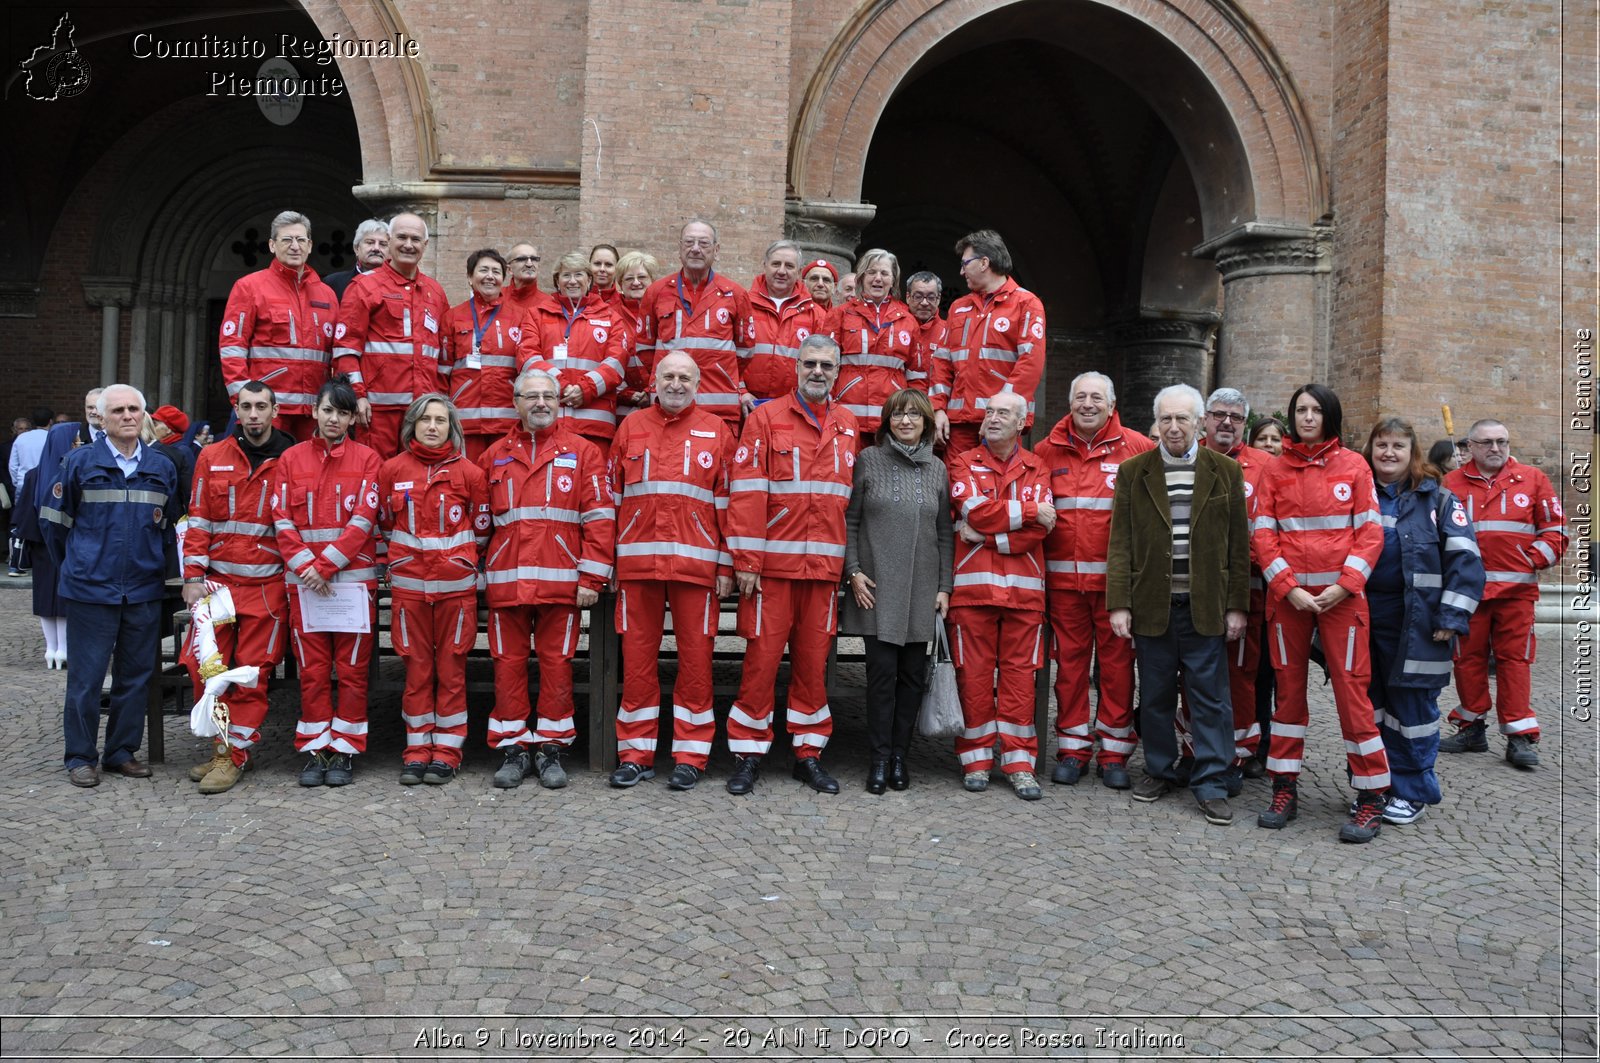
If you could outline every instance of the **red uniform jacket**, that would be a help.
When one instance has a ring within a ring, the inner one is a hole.
[[[803,285],[798,284],[780,310],[768,292],[765,275],[756,278],[749,291],[750,315],[746,329],[746,350],[739,360],[746,389],[758,399],[775,399],[793,393],[798,379],[797,355],[800,343],[813,332],[827,332],[828,310],[814,303]]]
[[[619,394],[619,402],[635,406],[648,405],[652,391],[654,362],[653,351],[643,339],[646,327],[641,300],[631,300],[619,294],[614,303],[628,328],[625,338],[626,355],[624,383]]]
[[[519,421],[513,398],[515,380],[523,365],[517,354],[522,335],[521,309],[503,299],[494,304],[482,305],[475,295],[450,310],[445,321],[446,363],[449,367],[449,395],[460,415],[463,431],[470,435],[502,435]]]
[[[620,313],[596,291],[591,290],[575,309],[565,297],[555,297],[535,308],[525,320],[519,354],[522,365],[531,364],[558,377],[559,392],[574,384],[582,388],[583,400],[579,407],[559,406],[559,417],[570,420],[573,431],[586,437],[610,441],[615,432],[617,395],[624,377],[622,346],[626,326]]]
[[[658,405],[625,417],[613,442],[610,465],[611,490],[618,508],[616,571],[618,580],[679,581],[712,588],[718,575],[732,577],[732,559],[726,547],[724,530],[729,499],[729,470],[736,444],[723,419],[693,406],[673,417]]]
[[[980,423],[987,407],[987,399],[1002,390],[1023,395],[1028,400],[1028,424],[1033,422],[1034,394],[1044,366],[1046,326],[1043,308],[1038,298],[1008,277],[998,290],[986,296],[973,292],[953,303],[947,316],[944,344],[934,355],[934,386],[929,395],[936,410],[945,410],[952,423]]]
[[[1134,455],[1153,449],[1155,444],[1143,434],[1126,429],[1115,410],[1092,442],[1083,440],[1073,432],[1071,416],[1064,417],[1033,451],[1046,466],[1059,518],[1045,542],[1047,580],[1051,589],[1084,592],[1104,592],[1106,584],[1106,565],[1114,488],[1118,465]]]
[[[379,473],[380,525],[388,541],[389,582],[396,597],[431,601],[439,598],[475,595],[478,564],[491,527],[486,474],[459,452],[440,463],[430,463],[408,449],[384,462]]]
[[[349,374],[358,396],[366,398],[373,406],[404,409],[420,395],[435,391],[447,393],[448,365],[443,362],[444,327],[450,309],[442,286],[419,271],[415,279],[407,279],[386,262],[383,266],[353,279],[342,300],[334,353],[335,372]]]
[[[681,272],[656,280],[641,299],[646,329],[639,342],[650,347],[650,366],[662,355],[676,351],[690,354],[702,372],[696,401],[698,406],[721,417],[736,429],[742,416],[742,396],[746,390],[739,369],[751,311],[746,289],[714,271],[698,290],[687,285]]]
[[[933,365],[936,352],[943,346],[946,327],[945,319],[936,314],[930,321],[924,324],[913,319],[913,338],[915,345],[914,357],[907,373],[908,386],[914,387],[927,393],[932,385]]]
[[[1461,501],[1474,525],[1486,575],[1484,598],[1538,598],[1538,571],[1554,566],[1566,551],[1568,543],[1562,507],[1551,482],[1541,470],[1509,458],[1498,476],[1490,482],[1473,461],[1447,474],[1442,484]]]
[[[282,414],[301,416],[310,414],[318,390],[329,378],[329,368],[339,316],[339,301],[309,266],[299,275],[275,260],[267,268],[239,279],[233,286],[224,312],[219,345],[223,378],[231,398],[252,378],[273,387]]]
[[[950,490],[954,518],[986,536],[982,543],[972,544],[957,536],[951,606],[995,606],[1043,612],[1045,604],[1044,542],[1047,530],[1036,522],[1040,504],[1053,505],[1049,470],[1038,456],[1019,446],[1006,462],[1000,462],[984,444],[956,456],[950,467]]]
[[[616,515],[603,460],[597,447],[570,430],[567,423],[559,421],[534,437],[520,425],[488,448],[479,460],[488,476],[493,529],[486,558],[487,598],[490,607],[553,604],[573,605],[580,585],[600,592],[611,579]]]
[[[1243,477],[1247,513],[1253,521],[1255,514],[1255,499],[1261,477],[1267,465],[1276,458],[1271,453],[1241,443],[1227,454],[1240,464]],[[1261,576],[1261,568],[1256,558],[1253,540],[1250,584],[1251,590],[1250,611],[1258,614],[1264,611],[1265,605],[1264,582]]]
[[[1309,447],[1286,441],[1282,455],[1266,467],[1256,487],[1252,546],[1267,584],[1269,604],[1281,601],[1297,586],[1315,595],[1336,582],[1354,595],[1361,594],[1384,545],[1383,525],[1372,476],[1366,460],[1334,439]]]
[[[876,305],[859,298],[853,298],[833,311],[828,324],[829,331],[841,348],[841,368],[834,387],[834,398],[856,415],[864,433],[877,432],[883,403],[891,394],[907,386],[916,366],[918,324],[905,304],[891,297]]]
[[[231,434],[202,449],[197,458],[189,506],[188,527],[184,537],[184,577],[208,577],[230,586],[261,584],[281,581],[283,569],[270,503],[278,458],[269,458],[253,471],[237,439]]]
[[[291,587],[299,585],[309,569],[330,582],[359,582],[371,589],[376,586],[377,572],[373,549],[379,500],[378,475],[381,462],[375,450],[348,439],[330,448],[318,437],[290,447],[278,460],[271,504],[278,546],[286,566],[286,580]]]
[[[796,394],[758,406],[749,417],[735,453],[728,511],[727,540],[736,570],[789,579],[840,581],[845,553],[845,516],[851,493],[858,432],[855,416],[835,403],[809,411]]]

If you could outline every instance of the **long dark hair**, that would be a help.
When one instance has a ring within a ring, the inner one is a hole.
[[[1294,391],[1290,398],[1286,412],[1289,424],[1289,435],[1297,442],[1301,442],[1294,410],[1300,395],[1310,395],[1322,409],[1322,441],[1326,442],[1342,436],[1342,406],[1336,393],[1324,385],[1307,382]]]
[[[340,374],[322,384],[314,400],[313,408],[320,406],[325,398],[337,410],[353,414],[358,411],[358,399],[347,374]]]

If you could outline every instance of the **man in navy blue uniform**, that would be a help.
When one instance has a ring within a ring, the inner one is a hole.
[[[148,778],[151,769],[134,756],[143,739],[145,693],[155,668],[165,567],[164,534],[178,506],[176,469],[170,460],[138,437],[147,406],[143,394],[128,385],[106,387],[97,401],[105,434],[68,455],[40,513],[47,544],[59,567],[60,595],[66,607],[68,639],[73,648],[64,707],[65,761],[71,783],[83,787],[97,786],[103,771],[134,778]],[[103,757],[99,751],[100,687],[114,653],[115,659]]]

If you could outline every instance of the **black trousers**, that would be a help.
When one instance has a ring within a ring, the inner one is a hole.
[[[868,636],[864,637],[866,666],[866,710],[868,737],[873,759],[886,759],[893,755],[907,755],[926,687],[929,655],[926,642],[900,646]]]

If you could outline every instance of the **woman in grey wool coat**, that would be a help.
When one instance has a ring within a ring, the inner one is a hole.
[[[866,651],[868,733],[873,755],[865,789],[874,794],[910,787],[906,758],[927,680],[928,644],[935,636],[935,616],[945,616],[952,587],[953,537],[946,467],[931,449],[935,430],[932,407],[923,392],[906,388],[893,393],[882,406],[879,444],[863,448],[855,465],[852,494],[846,517],[847,541],[845,566],[848,588],[840,620],[840,632],[864,636]]]

